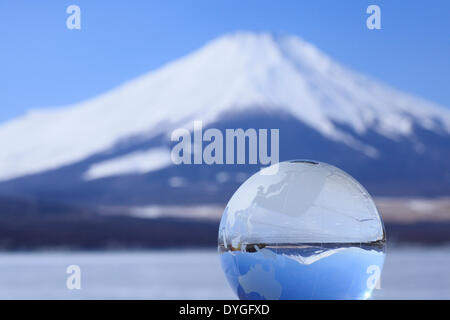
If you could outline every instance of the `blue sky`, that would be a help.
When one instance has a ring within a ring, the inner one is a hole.
[[[4,122],[33,108],[62,106],[89,98],[195,50],[210,40],[225,33],[241,30],[278,32],[297,35],[312,43],[341,63],[398,88],[450,107],[450,1],[361,1],[320,1],[214,0],[167,0],[163,1],[139,0],[132,1],[116,0],[52,0],[0,0],[0,122]],[[382,30],[367,30],[366,25],[366,9],[369,4],[380,5]],[[81,7],[81,30],[66,29],[67,8],[71,3]]]

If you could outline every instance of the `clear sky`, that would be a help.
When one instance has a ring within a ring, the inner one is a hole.
[[[278,32],[297,35],[312,43],[341,63],[400,89],[450,107],[450,1],[350,0],[345,1],[255,0],[82,0],[0,0],[0,123],[35,108],[62,106],[87,99],[193,51],[208,41],[225,33],[241,30]],[[368,4],[378,4],[381,9],[381,30],[368,30],[366,26]],[[81,30],[70,30],[66,28],[67,8],[71,3],[81,7]]]

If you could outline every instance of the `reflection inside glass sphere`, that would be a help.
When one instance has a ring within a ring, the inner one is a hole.
[[[280,163],[259,172],[248,179],[235,193],[230,200],[223,214],[219,229],[219,250],[223,269],[229,283],[240,299],[367,299],[378,282],[384,262],[385,235],[383,223],[372,199],[365,189],[353,178],[341,170],[328,164],[311,161],[298,160]]]

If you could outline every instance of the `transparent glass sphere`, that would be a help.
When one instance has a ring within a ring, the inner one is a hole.
[[[280,163],[260,171],[252,176],[240,186],[228,203],[222,217],[219,229],[219,251],[223,270],[231,287],[240,299],[364,299],[369,298],[373,289],[377,286],[384,261],[385,234],[383,222],[371,197],[365,189],[352,177],[336,167],[323,163],[305,160],[294,160]]]

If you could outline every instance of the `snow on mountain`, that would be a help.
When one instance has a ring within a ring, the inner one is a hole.
[[[173,128],[180,126],[190,128],[193,120],[203,120],[205,124],[215,122],[224,111],[241,111],[254,106],[267,109],[287,112],[330,139],[341,142],[371,157],[377,157],[379,150],[360,141],[357,136],[371,129],[390,139],[411,135],[414,125],[433,131],[444,131],[450,134],[450,111],[427,101],[397,91],[349,70],[335,62],[312,45],[295,36],[274,36],[270,34],[237,33],[219,38],[191,54],[90,100],[61,108],[36,110],[0,126],[0,180],[6,180],[55,168],[80,161],[93,154],[107,150],[122,140],[132,136],[144,136],[148,138],[163,133],[169,134]],[[157,165],[142,164],[143,154],[136,154],[91,168],[84,178],[92,179],[120,172],[144,172],[168,165],[161,157],[161,150],[149,150],[159,161]],[[338,129],[337,123],[353,129],[357,134],[353,135]]]
[[[166,148],[153,148],[147,151],[139,151],[120,157],[94,164],[86,173],[84,176],[84,180],[92,180],[111,176],[131,174],[140,174],[158,170],[171,165],[171,161],[170,150]]]

